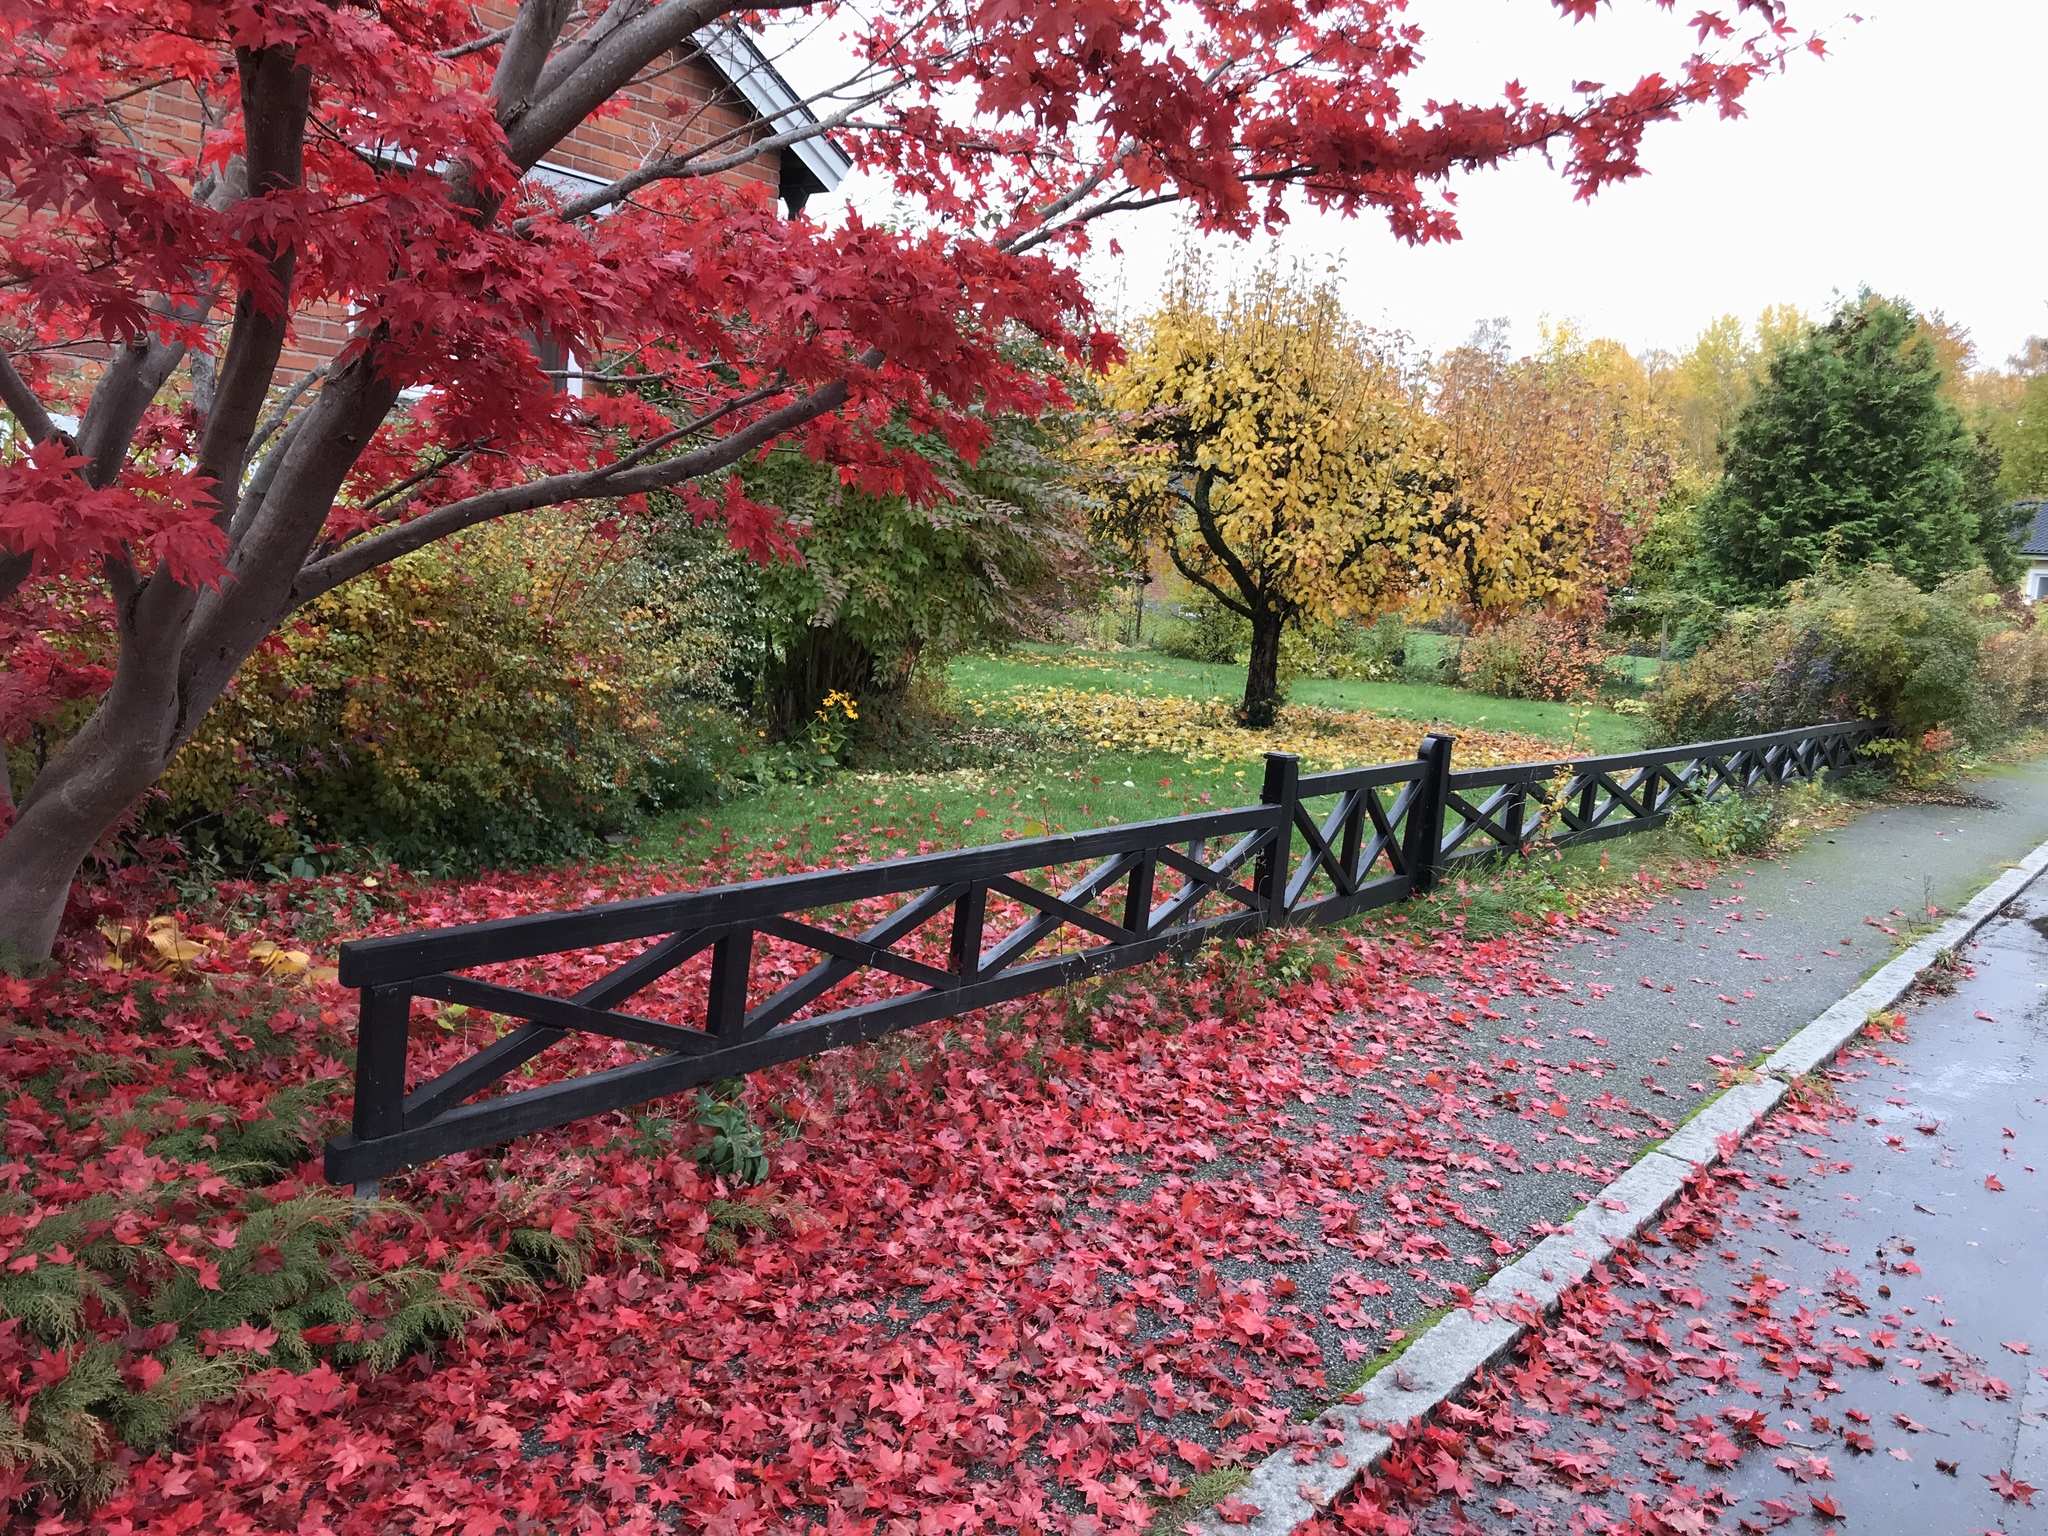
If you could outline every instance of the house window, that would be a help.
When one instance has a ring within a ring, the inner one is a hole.
[[[2028,592],[2029,600],[2038,600],[2048,596],[2048,570],[2036,570],[2030,574]]]

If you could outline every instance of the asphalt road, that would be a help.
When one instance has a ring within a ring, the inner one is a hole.
[[[1669,890],[1633,920],[1563,933],[1550,944],[1545,968],[1564,988],[1527,990],[1524,976],[1480,970],[1407,978],[1446,1001],[1502,1015],[1461,1027],[1407,1013],[1354,1021],[1338,1041],[1311,1041],[1303,1080],[1332,1092],[1289,1107],[1297,1146],[1365,1150],[1398,1129],[1435,1191],[1452,1196],[1475,1222],[1433,1227],[1447,1253],[1367,1263],[1349,1232],[1325,1240],[1326,1211],[1305,1212],[1291,1223],[1300,1247],[1281,1263],[1254,1255],[1218,1263],[1222,1274],[1291,1279],[1301,1309],[1315,1319],[1330,1383],[1342,1386],[1371,1358],[1502,1262],[1492,1235],[1523,1252],[1713,1093],[1720,1067],[1758,1062],[1890,956],[1910,925],[1950,911],[2048,835],[2048,762],[1972,782],[1982,806],[1886,806],[1814,839],[1784,860],[1743,863],[1694,888]],[[1335,1061],[1380,1042],[1389,1053],[1368,1087],[1349,1081]],[[1363,1229],[1389,1217],[1388,1195],[1414,1194],[1414,1177],[1354,1200]],[[1256,1196],[1261,1168],[1222,1158],[1207,1173]],[[1182,1417],[1173,1433],[1207,1440],[1206,1426]],[[1389,1289],[1367,1301],[1349,1275]],[[1303,1388],[1289,1406],[1315,1407],[1323,1396]],[[1457,1160],[1478,1157],[1487,1167],[1458,1169]]]
[[[1906,1039],[1860,1041],[1829,1072],[1843,1113],[1816,1124],[1779,1114],[1763,1122],[1731,1164],[1747,1186],[1712,1230],[1651,1244],[1618,1271],[1606,1330],[1534,1346],[1537,1356],[1587,1362],[1569,1406],[1519,1395],[1517,1432],[1466,1454],[1467,1494],[1408,1511],[1417,1535],[1479,1530],[1535,1536],[1572,1531],[1838,1530],[1884,1536],[2048,1532],[2048,887],[2039,883],[1984,929],[1963,956],[1970,970],[1948,996],[1921,994],[1906,1007]]]

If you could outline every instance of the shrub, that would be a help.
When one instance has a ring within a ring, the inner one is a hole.
[[[1980,717],[1985,728],[1999,733],[2048,718],[2048,627],[2037,622],[2035,610],[2015,602],[1997,617],[1998,627],[1984,639],[1979,653]]]
[[[1786,800],[1781,794],[1765,789],[1687,803],[1673,812],[1670,825],[1693,841],[1707,854],[1718,859],[1764,853],[1778,837],[1786,821]]]
[[[684,497],[671,493],[652,498],[672,525],[654,543],[654,557],[673,574],[689,573],[723,591],[721,664],[741,705],[780,742],[806,739],[828,693],[842,693],[875,715],[902,704],[915,671],[972,648],[1048,634],[1054,613],[1095,603],[1100,575],[1086,536],[1086,512],[1060,460],[1074,423],[1055,413],[1036,421],[1004,415],[988,418],[989,439],[971,463],[937,434],[899,437],[931,494],[872,493],[796,448],[778,448],[742,469],[741,482],[747,498],[782,509],[802,558],[755,565],[734,558],[719,528],[689,524]]]
[[[1667,669],[1647,698],[1656,734],[1668,742],[1767,732],[1834,719],[1879,721],[1893,737],[1913,742],[1946,728],[1980,740],[2006,727],[1986,688],[1980,666],[1983,641],[2004,625],[1980,573],[1970,573],[1926,594],[1883,566],[1871,566],[1845,577],[1831,573],[1797,584],[1785,610],[1739,616],[1724,635],[1678,667]],[[2013,672],[2024,670],[2031,691],[2035,662],[2030,654]]]
[[[1584,699],[1597,692],[1610,654],[1602,647],[1590,622],[1537,613],[1526,614],[1467,638],[1457,655],[1457,685],[1469,690],[1509,699],[1560,701]]]
[[[1400,677],[1407,665],[1410,649],[1409,626],[1397,615],[1388,614],[1381,617],[1363,636],[1357,649],[1362,677],[1372,681],[1389,681]]]
[[[491,529],[447,547],[435,546],[368,574],[312,603],[272,647],[252,658],[165,774],[151,820],[207,860],[234,867],[263,862],[288,869],[338,845],[371,844],[410,865],[552,857],[630,823],[651,803],[703,795],[713,786],[726,733],[701,710],[664,712],[663,703],[713,690],[697,650],[671,631],[662,594],[651,590],[629,543],[567,518]]]
[[[1908,788],[1927,788],[1941,783],[1952,777],[1956,769],[1955,750],[1959,743],[1953,733],[1936,728],[1917,735],[1883,738],[1867,743],[1863,749],[1864,753],[1887,765],[1894,781]]]
[[[1190,606],[1182,609],[1179,616],[1160,623],[1153,645],[1162,653],[1180,659],[1222,665],[1241,664],[1249,651],[1250,622],[1232,611],[1205,590],[1198,589]]]

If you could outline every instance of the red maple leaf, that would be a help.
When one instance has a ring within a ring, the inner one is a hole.
[[[2019,1502],[2031,1508],[2036,1489],[2025,1481],[2013,1478],[2009,1471],[2003,1470],[1985,1475],[1992,1488],[2007,1502]]]
[[[1242,1501],[1231,1495],[1219,1501],[1215,1507],[1218,1516],[1225,1524],[1240,1525],[1249,1524],[1261,1514],[1260,1507]]]

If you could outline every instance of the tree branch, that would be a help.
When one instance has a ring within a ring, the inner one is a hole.
[[[1269,599],[1239,556],[1230,548],[1215,520],[1211,500],[1214,471],[1202,471],[1197,474],[1193,510],[1204,541],[1238,586],[1246,606],[1242,611],[1250,616],[1270,605]]]
[[[77,439],[78,452],[88,461],[83,477],[94,487],[106,487],[119,473],[148,406],[185,356],[184,344],[166,342],[152,333],[122,346],[101,377],[88,402]]]
[[[309,411],[291,420],[278,435],[242,492],[236,511],[228,529],[228,536],[231,547],[241,540],[262,508],[286,456],[309,416]]]
[[[508,128],[519,120],[533,103],[535,86],[570,15],[575,0],[522,0],[506,39],[491,89],[499,124]]]
[[[1185,560],[1179,548],[1177,540],[1169,533],[1165,539],[1166,551],[1170,560],[1185,578],[1207,591],[1228,609],[1249,620],[1252,611],[1240,601],[1224,592]]]
[[[509,26],[487,34],[470,42],[439,51],[435,56],[441,59],[453,61],[487,49],[503,42],[512,34],[513,28]]]
[[[214,403],[196,450],[197,469],[215,486],[219,525],[224,533],[232,523],[251,443],[281,355],[290,313],[289,298],[296,261],[296,246],[289,241],[257,246],[278,293],[273,301],[262,301],[246,286],[237,296],[229,340],[219,368]],[[305,134],[310,110],[312,75],[289,47],[244,50],[238,55],[248,192],[252,199],[299,186],[303,182]]]
[[[711,159],[700,158],[705,152],[746,132],[738,129],[708,144],[695,146],[687,153],[651,163],[558,207],[554,215],[566,221],[581,219],[620,202],[642,188],[660,180],[709,178],[748,164],[762,156],[796,144],[822,137],[852,121],[854,114],[898,89],[896,83],[851,103],[837,113],[747,143],[743,149]],[[516,221],[512,228],[523,234],[540,216],[529,216]]]
[[[511,159],[523,171],[531,169],[543,156],[628,83],[646,63],[736,8],[727,0],[664,0],[649,9],[639,0],[616,0],[604,17],[579,40],[548,63],[533,86],[532,105],[508,131],[507,144]],[[610,18],[623,9],[632,14],[613,26]],[[575,53],[577,62],[566,62]]]
[[[15,417],[32,443],[38,444],[59,437],[69,445],[69,439],[59,432],[43,404],[7,356],[0,352],[0,400]]]
[[[553,476],[484,493],[439,507],[408,523],[387,529],[305,566],[292,588],[287,608],[297,608],[355,576],[467,528],[512,514],[583,501],[641,494],[666,488],[730,467],[789,431],[840,406],[847,396],[847,384],[841,379],[766,415],[711,445],[680,456],[626,468],[618,464]]]
[[[647,9],[649,0],[614,0],[579,33],[555,52],[545,65],[536,83],[535,99],[545,98],[587,60],[606,38]]]
[[[315,383],[327,376],[331,365],[323,364],[306,372],[288,388],[277,406],[252,437],[248,450],[252,454],[261,450],[266,443],[287,424],[293,407]]]

